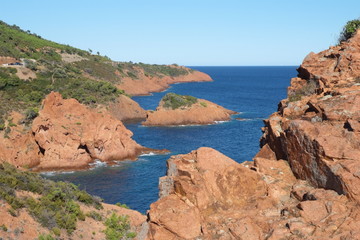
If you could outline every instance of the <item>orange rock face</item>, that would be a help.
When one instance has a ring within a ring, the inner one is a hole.
[[[90,162],[96,159],[103,161],[108,161],[128,159],[135,159],[142,151],[146,149],[138,144],[131,138],[132,132],[126,129],[121,121],[114,118],[107,112],[103,110],[89,109],[74,99],[63,99],[59,93],[52,92],[45,99],[43,105],[43,109],[39,112],[39,116],[34,119],[30,133],[22,132],[13,128],[8,138],[0,138],[1,143],[0,148],[0,159],[7,161],[17,166],[21,166],[32,167],[36,170],[48,170],[73,169],[86,168]]]
[[[113,117],[114,116],[117,119],[123,121],[129,121],[145,119],[146,117],[146,111],[136,102],[130,98],[124,95],[120,95],[115,103],[109,105],[109,111]]]
[[[281,102],[278,112],[273,114],[265,123],[264,135],[262,140],[263,144],[267,143],[275,153],[278,159],[287,159],[296,177],[309,181],[313,186],[334,190],[340,194],[344,194],[360,203],[360,181],[358,177],[360,154],[360,136],[359,132],[360,112],[360,81],[355,77],[360,76],[360,32],[347,42],[317,54],[310,54],[299,68],[299,77],[292,80],[288,91],[289,99]],[[302,90],[311,83],[315,87],[311,93]],[[291,100],[291,96],[299,92],[304,94],[300,99]]]
[[[131,139],[132,132],[126,129],[121,122],[111,117],[106,113],[99,112],[87,108],[74,99],[63,100],[59,93],[52,93],[47,96],[44,102],[44,106],[39,115],[34,121],[32,126],[32,130],[35,140],[39,146],[41,154],[42,155],[38,169],[71,168],[79,168],[87,166],[92,159],[98,159],[102,161],[122,160],[123,159],[134,159],[140,153],[143,148]]]
[[[288,89],[288,98],[280,102],[278,111],[265,121],[264,134],[261,140],[262,148],[254,158],[254,162],[236,163],[212,149],[202,148],[189,154],[176,156],[169,159],[167,176],[160,179],[160,199],[152,204],[148,216],[149,228],[148,239],[155,239],[301,239],[360,239],[360,210],[359,206],[360,194],[360,78],[360,31],[348,41],[317,54],[309,54],[300,67],[298,77],[291,80],[291,85]]]
[[[356,203],[345,196],[331,190],[315,188],[305,181],[297,179],[291,170],[288,162],[283,160],[273,160],[265,158],[266,152],[262,152],[262,157],[256,157],[252,163],[239,164],[211,148],[201,148],[188,154],[171,157],[167,163],[168,167],[167,176],[160,178],[160,199],[151,205],[148,214],[149,229],[147,239],[161,240],[170,239],[260,239],[358,239],[360,231],[356,226],[360,223],[359,210]],[[269,152],[269,157],[274,154]]]
[[[128,77],[122,79],[122,83],[118,85],[119,88],[125,90],[125,92],[131,95],[147,95],[153,92],[160,92],[168,88],[170,84],[176,83],[193,82],[212,81],[211,77],[204,73],[197,71],[193,71],[187,70],[190,72],[186,75],[183,75],[175,77],[166,76],[160,77],[156,76],[152,77],[150,76],[146,76],[143,72],[139,75],[137,79],[135,79]]]
[[[208,124],[213,124],[217,121],[227,121],[231,119],[231,115],[236,113],[236,112],[226,109],[216,104],[206,100],[198,99],[197,103],[196,103],[189,107],[181,107],[177,109],[166,108],[163,106],[163,102],[161,102],[155,111],[148,111],[146,121],[141,124],[149,126],[158,126],[181,125]]]

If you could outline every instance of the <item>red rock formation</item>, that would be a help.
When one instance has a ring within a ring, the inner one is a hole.
[[[211,148],[201,148],[188,154],[171,157],[168,161],[168,167],[167,176],[160,179],[160,199],[151,205],[148,215],[149,230],[148,239],[160,240],[171,239],[292,239],[358,239],[360,231],[356,226],[360,223],[359,210],[354,202],[332,190],[316,189],[304,181],[296,179],[289,166],[288,162],[283,160],[271,160],[257,156],[254,163],[239,164]]]
[[[293,171],[298,178],[306,180],[315,186],[334,190],[341,194],[345,194],[358,202],[360,201],[360,181],[357,175],[360,157],[360,137],[359,133],[360,109],[360,85],[357,77],[360,76],[360,32],[347,42],[319,53],[307,56],[299,69],[299,77],[292,79],[288,92],[290,98],[282,101],[278,112],[273,114],[265,123],[264,134],[262,142],[267,143],[275,153],[278,159],[287,159]]]
[[[124,121],[138,120],[145,119],[146,117],[146,111],[136,102],[130,98],[124,95],[120,95],[115,103],[110,104],[109,107],[109,111],[112,115],[113,116],[119,120]]]
[[[127,93],[131,95],[147,95],[153,92],[160,92],[168,88],[170,84],[179,83],[189,82],[193,82],[212,81],[211,77],[204,73],[197,71],[191,71],[188,69],[189,73],[188,74],[175,77],[165,76],[160,77],[158,76],[147,76],[144,72],[139,69],[139,76],[135,79],[128,77],[122,79],[122,83],[117,86],[123,90]]]
[[[158,107],[157,107],[156,111],[148,111],[146,121],[141,124],[149,126],[158,126],[181,125],[186,125],[209,124],[213,124],[217,121],[227,121],[231,119],[231,115],[236,113],[236,112],[226,109],[216,104],[206,100],[202,99],[198,99],[197,103],[190,106],[181,107],[176,109],[166,108],[163,101],[160,102]]]
[[[111,117],[105,112],[99,112],[89,109],[74,99],[70,99],[64,100],[59,93],[51,92],[44,101],[43,108],[40,112],[39,116],[33,121],[32,130],[35,140],[39,146],[42,155],[38,169],[73,168],[81,168],[87,166],[89,162],[96,158],[105,161],[128,159],[134,159],[144,148],[131,139],[132,132],[126,129],[121,122]]]
[[[102,161],[107,161],[129,159],[134,159],[143,151],[147,150],[131,139],[132,132],[126,129],[121,121],[117,120],[109,115],[105,110],[89,109],[74,99],[63,99],[59,93],[51,92],[44,101],[43,107],[38,116],[33,122],[31,132],[27,133],[19,126],[13,128],[8,137],[4,137],[0,138],[0,159],[7,161],[17,166],[32,167],[37,170],[52,169],[50,170],[86,168],[93,159],[98,159]]]
[[[17,62],[17,59],[16,59],[12,57],[0,56],[0,65],[5,64],[13,63]]]
[[[308,55],[298,70],[300,75],[292,80],[288,92],[289,98],[280,102],[278,111],[265,121],[264,134],[261,140],[262,148],[254,158],[254,162],[236,163],[212,149],[202,148],[189,154],[176,156],[169,159],[167,176],[160,180],[160,199],[152,204],[148,215],[149,229],[148,238],[157,240],[166,239],[354,239],[360,239],[360,210],[358,206],[360,201],[360,79],[360,31],[354,37],[340,45],[319,53]]]

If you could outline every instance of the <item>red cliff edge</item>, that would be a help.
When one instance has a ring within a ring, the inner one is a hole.
[[[261,140],[261,149],[252,162],[238,164],[215,150],[208,148],[202,148],[185,155],[174,156],[169,159],[167,175],[160,179],[160,199],[151,205],[147,221],[149,225],[148,239],[270,239],[360,239],[360,207],[360,45],[360,32],[348,41],[317,54],[312,53],[307,56],[298,70],[299,76],[291,80],[291,85],[288,90],[288,98],[280,102],[278,111],[273,114],[265,121],[264,134]]]
[[[36,170],[48,170],[77,169],[86,168],[95,158],[101,161],[110,162],[114,160],[135,159],[140,153],[148,150],[135,142],[132,138],[132,132],[125,128],[122,122],[111,116],[106,110],[90,109],[81,104],[76,99],[63,99],[59,93],[52,92],[45,99],[43,103],[43,109],[39,111],[39,116],[34,119],[31,130],[27,132],[20,126],[12,127],[9,136],[0,138],[0,159],[8,161],[15,166],[19,166]]]

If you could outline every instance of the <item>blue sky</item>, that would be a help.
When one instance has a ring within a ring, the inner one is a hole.
[[[15,24],[26,30],[30,30],[50,40],[71,45],[83,49],[91,49],[115,60],[162,64],[176,63],[189,66],[212,65],[299,65],[310,51],[318,52],[336,43],[339,34],[346,21],[360,17],[360,0],[343,1],[323,0],[300,0],[296,1],[286,0],[255,0],[251,1],[233,0],[185,0],[179,1],[151,0],[61,0],[56,1],[42,0],[13,0],[1,2],[1,20],[11,24]]]

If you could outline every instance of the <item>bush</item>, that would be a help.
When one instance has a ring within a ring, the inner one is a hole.
[[[197,98],[190,96],[181,95],[173,93],[168,93],[162,98],[163,106],[166,108],[176,109],[182,107],[189,107],[196,103],[197,102]]]
[[[124,208],[129,209],[129,206],[125,205],[127,204],[122,204],[119,202],[114,205]]]
[[[137,235],[136,234],[132,232],[130,232],[130,225],[128,216],[118,216],[114,213],[112,213],[112,214],[105,222],[106,229],[104,231],[107,240],[116,240],[121,239],[125,237],[129,238],[133,238]]]
[[[38,240],[55,240],[55,238],[54,238],[49,234],[41,234],[40,236],[39,234]]]
[[[58,229],[65,229],[70,234],[75,230],[77,220],[85,220],[85,216],[81,210],[77,201],[79,201],[97,208],[101,208],[101,204],[97,197],[93,197],[84,191],[78,189],[76,185],[70,183],[60,182],[54,182],[41,178],[38,174],[27,172],[21,172],[11,165],[6,163],[0,165],[0,198],[8,202],[12,207],[9,211],[9,213],[15,216],[17,214],[15,210],[21,208],[27,208],[31,215],[43,226],[53,230],[55,234]],[[23,198],[17,198],[15,194],[15,190],[20,190],[33,192],[41,195],[41,197],[37,199],[31,197]]]
[[[357,29],[359,29],[360,25],[360,21],[359,19],[355,19],[355,20],[348,21],[345,26],[344,26],[339,38],[339,43],[340,43],[349,39],[356,33]]]
[[[316,88],[317,90],[318,84],[314,81],[316,80],[309,80],[306,85],[304,85],[301,89],[297,90],[288,97],[289,101],[292,102],[302,100],[300,99],[304,96],[308,96],[312,94],[316,93]]]
[[[91,211],[85,214],[87,215],[85,216],[93,218],[95,221],[102,221],[102,217],[98,212],[94,211]]]

